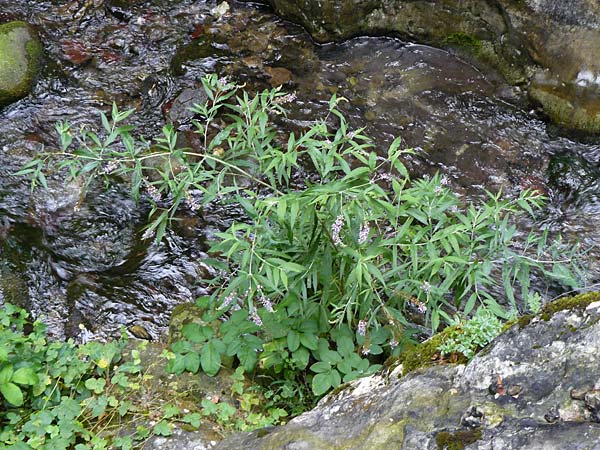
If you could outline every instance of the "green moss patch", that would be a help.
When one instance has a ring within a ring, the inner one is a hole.
[[[448,327],[441,332],[432,337],[426,341],[408,350],[399,357],[403,365],[403,376],[419,368],[425,367],[444,362],[449,362],[463,364],[468,362],[467,358],[463,355],[456,355],[454,359],[443,360],[438,348],[459,329],[456,325],[455,327]]]
[[[42,46],[37,37],[32,27],[23,21],[15,21],[0,25],[0,105],[9,103],[28,94],[32,87],[39,72],[41,65]]]
[[[546,304],[542,309],[540,316],[542,319],[548,321],[558,312],[568,310],[583,310],[592,303],[600,301],[600,293],[595,292],[591,293],[586,293],[575,296],[562,298],[550,303]]]
[[[474,51],[480,49],[482,45],[481,40],[480,40],[473,36],[465,33],[459,32],[448,35],[443,41],[443,45],[456,46]]]
[[[481,439],[483,435],[481,428],[473,430],[462,430],[454,432],[448,432],[444,431],[437,434],[436,437],[436,441],[438,450],[464,450],[466,445],[469,445],[474,443]]]

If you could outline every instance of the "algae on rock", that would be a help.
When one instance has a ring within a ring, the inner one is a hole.
[[[32,26],[22,21],[15,21],[0,25],[0,106],[5,105],[25,96],[31,91],[41,66],[42,46]]]

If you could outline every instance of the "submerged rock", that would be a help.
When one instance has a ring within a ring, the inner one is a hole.
[[[332,450],[345,449],[364,450],[393,449],[413,450],[474,449],[522,449],[567,450],[600,449],[600,427],[597,422],[600,401],[600,294],[586,294],[547,305],[538,317],[527,317],[511,327],[468,364],[438,365],[418,368],[403,376],[403,365],[391,366],[385,371],[370,377],[357,380],[324,398],[315,409],[291,420],[287,425],[232,436],[214,446],[215,450],[253,449],[260,450]],[[173,440],[170,448],[190,449],[211,447],[203,435],[186,434],[184,446]]]
[[[404,1],[374,0],[269,0],[279,14],[305,26],[315,39],[322,42],[343,39],[362,34],[398,33],[405,38],[437,46],[448,47],[473,56],[477,60],[496,69],[512,84],[527,84],[531,81],[530,98],[539,104],[553,121],[566,128],[595,133],[600,132],[600,7],[596,2],[584,0],[565,2],[558,0],[501,0],[494,2],[479,0],[464,1],[448,0],[437,2],[422,0]]]
[[[30,24],[20,21],[15,21],[0,25],[0,106],[5,105],[25,96],[30,92],[33,86],[41,65],[42,46]]]

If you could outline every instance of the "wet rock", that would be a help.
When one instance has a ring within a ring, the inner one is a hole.
[[[190,109],[196,104],[203,104],[209,99],[204,89],[192,89],[188,88],[183,90],[172,102],[169,106],[168,112],[166,114],[168,121],[172,123],[181,123],[189,121],[194,116],[194,112]]]
[[[116,18],[120,20],[126,21],[130,20],[133,14],[131,8],[142,3],[142,0],[106,0],[105,3],[105,7],[108,13],[112,15]]]
[[[210,450],[217,444],[218,438],[212,430],[201,430],[192,434],[176,427],[173,431],[173,435],[167,438],[165,437],[155,436],[151,438],[145,443],[144,448],[146,450],[173,450],[173,442],[177,441],[177,449],[203,450]],[[198,436],[202,434],[202,438]]]
[[[373,0],[269,0],[278,13],[305,26],[317,41],[339,40],[357,35],[390,32],[398,33],[408,39],[450,48],[473,57],[481,63],[495,68],[512,84],[525,84],[532,80],[529,92],[531,99],[540,104],[552,120],[566,128],[595,133],[600,132],[600,6],[595,2],[580,0],[573,2],[563,2],[559,0],[501,0],[494,2],[479,0],[467,1],[447,0],[433,3],[425,0],[407,1]]]
[[[13,21],[0,26],[0,106],[10,103],[27,95],[31,90],[35,82],[41,66],[42,46],[34,30],[29,24],[19,21]]]
[[[544,416],[544,418],[547,422],[552,424],[557,422],[560,418],[558,407],[554,406],[552,406]]]
[[[600,310],[589,307],[600,300],[600,294],[587,294],[548,305],[543,314],[545,320],[532,320],[522,328],[517,324],[496,339],[484,354],[478,354],[469,364],[439,365],[418,369],[404,376],[402,365],[389,367],[376,375],[351,382],[347,387],[324,398],[315,409],[293,419],[285,426],[230,436],[215,446],[215,450],[253,449],[260,450],[291,449],[328,450],[346,448],[361,450],[381,450],[395,448],[406,450],[433,450],[459,448],[478,449],[518,449],[522,448],[568,450],[599,449],[600,429],[595,422],[595,417],[583,414],[583,402],[571,399],[572,390],[594,386],[600,376]],[[493,395],[487,389],[499,377],[507,394],[513,385],[521,388],[517,399],[511,395]],[[172,448],[192,449],[207,442],[199,435],[187,434],[184,448],[176,438],[171,442]],[[584,406],[590,411],[599,411],[600,397],[595,390],[587,390]],[[572,333],[562,333],[566,324],[578,323]]]
[[[582,388],[578,389],[572,389],[571,392],[571,398],[577,400],[582,400],[584,399],[586,394],[589,391],[585,388]]]
[[[192,374],[187,372],[179,375],[168,374],[166,368],[167,360],[161,356],[164,350],[161,344],[146,343],[140,350],[140,358],[147,381],[140,392],[142,396],[140,400],[142,405],[172,404],[181,410],[191,413],[201,413],[202,408],[201,403],[204,399],[217,397],[224,401],[232,401],[230,396],[233,380],[229,371],[223,369],[216,377],[209,377],[203,374]],[[182,450],[209,450],[221,439],[219,426],[203,415],[200,424],[196,431],[191,433],[174,426],[173,435],[168,438],[156,436],[148,440],[144,445],[144,450],[171,450],[175,448]],[[173,447],[173,441],[178,443]],[[129,357],[127,352],[125,358]]]
[[[528,92],[530,98],[541,105],[545,113],[556,123],[566,128],[591,133],[600,133],[600,87],[595,81],[590,85],[580,84],[579,80],[565,80],[545,70],[536,76],[530,84]],[[590,76],[597,76],[590,73]]]
[[[230,54],[227,45],[223,43],[215,41],[209,35],[204,35],[179,48],[176,52],[171,62],[171,68],[175,76],[180,76],[186,73],[189,67],[193,66],[206,69],[207,72],[214,68],[214,61],[218,58]]]
[[[230,8],[229,4],[225,1],[223,1],[215,7],[210,10],[210,13],[214,16],[218,18],[219,18],[229,13],[230,9]]]
[[[268,67],[265,69],[270,78],[269,83],[274,87],[282,85],[289,83],[292,79],[292,72],[286,68],[280,67]]]
[[[480,1],[461,2],[452,0],[445,0],[438,5],[425,0],[411,1],[372,0],[364,1],[342,0],[302,0],[269,0],[278,13],[305,26],[316,40],[323,42],[331,40],[344,39],[355,35],[388,32],[398,33],[412,40],[457,48],[476,55],[482,60],[498,68],[509,79],[516,83],[525,81],[526,75],[523,69],[526,65],[527,55],[520,51],[520,43],[514,39],[510,23],[507,23],[502,10],[490,2]]]
[[[133,325],[129,327],[128,326],[127,330],[130,334],[139,339],[151,341],[153,339],[151,335],[146,328],[142,325]]]

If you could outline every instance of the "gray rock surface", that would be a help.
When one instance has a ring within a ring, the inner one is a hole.
[[[440,365],[422,368],[402,376],[403,368],[398,365],[376,375],[353,382],[343,389],[324,398],[315,409],[292,420],[285,426],[234,435],[213,446],[200,435],[186,434],[186,446],[179,445],[175,439],[171,448],[190,449],[208,445],[215,450],[276,450],[351,450],[403,449],[407,450],[466,449],[590,450],[600,448],[600,294],[588,294],[554,304],[538,317],[521,319],[466,365]]]

